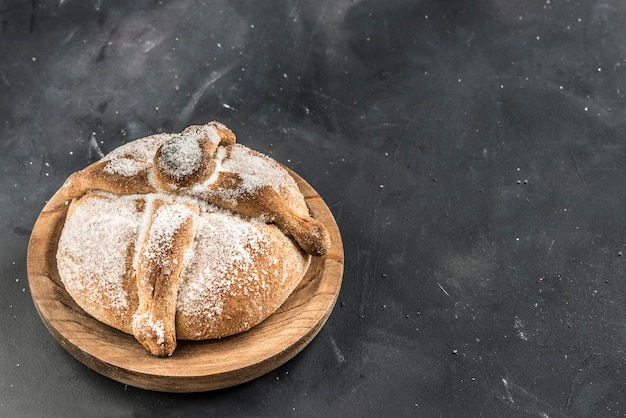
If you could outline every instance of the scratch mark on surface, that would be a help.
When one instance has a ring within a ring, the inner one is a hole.
[[[178,116],[178,122],[182,125],[186,124],[195,108],[207,89],[225,75],[233,68],[234,64],[231,65],[225,68],[220,71],[213,71],[201,86],[192,94],[190,99],[187,104],[183,109]]]
[[[335,357],[340,364],[345,363],[345,357],[338,346],[334,338],[331,335],[330,340],[333,350]]]
[[[513,409],[524,412],[526,414],[537,415],[541,417],[548,418],[551,416],[561,417],[565,416],[563,412],[542,400],[539,397],[520,386],[515,384],[507,377],[502,377],[501,381],[504,387],[504,398]]]
[[[160,36],[155,39],[146,41],[144,44],[144,53],[148,53],[154,48],[162,43],[166,38],[166,36]]]
[[[8,87],[12,86],[11,85],[8,79],[4,73],[0,69],[0,76],[4,84]]]
[[[577,160],[575,157],[573,150],[569,147],[570,155],[573,161],[578,175],[581,181],[591,200],[592,204],[594,203],[593,198],[593,197],[587,184],[583,176],[581,171]]]
[[[71,32],[70,32],[62,42],[62,45],[65,46],[74,36],[79,28],[77,25]]]
[[[437,283],[439,287],[444,293],[447,296],[451,299],[453,298],[450,295],[444,288],[440,283]]]
[[[547,252],[547,256],[549,255],[555,242],[555,240],[552,240],[551,244],[550,244]]]
[[[566,404],[566,408],[569,408],[570,406],[573,395],[576,385],[576,380],[575,378],[571,385]]]
[[[582,370],[581,368],[577,373],[572,380],[566,404],[566,408],[570,408],[572,398],[574,394],[576,388],[580,382],[579,377]]]
[[[296,23],[299,19],[300,14],[299,11],[297,3],[292,7],[292,8],[289,14],[290,19],[291,17],[292,22]]]
[[[104,153],[103,152],[99,146],[96,139],[96,133],[94,132],[93,131],[89,139],[88,146],[88,158],[91,159],[95,156],[99,159],[104,157]]]
[[[509,384],[507,380],[508,379],[503,378],[501,379],[504,386],[508,401],[511,403],[514,403],[514,400],[510,392],[509,388]]]
[[[338,99],[335,98],[331,96],[312,89],[304,88],[299,86],[299,90],[309,93],[313,95],[337,104],[344,108],[351,110],[358,109],[354,106],[352,106],[344,103]]]

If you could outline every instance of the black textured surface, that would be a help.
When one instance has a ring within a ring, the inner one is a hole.
[[[216,415],[273,416],[609,416],[626,414],[625,344],[626,192],[626,148],[623,136],[626,113],[626,5],[623,1],[385,1],[154,1],[0,0],[0,207],[3,237],[0,255],[0,416],[193,416]],[[346,261],[344,282],[338,305],[320,334],[302,353],[282,367],[250,383],[217,392],[188,395],[154,393],[125,386],[98,375],[70,357],[50,335],[38,317],[29,294],[25,267],[28,238],[40,209],[69,174],[128,140],[216,119],[235,130],[239,142],[266,153],[294,169],[319,191],[335,215],[344,239]]]

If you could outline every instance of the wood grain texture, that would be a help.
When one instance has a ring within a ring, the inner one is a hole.
[[[324,257],[314,257],[304,278],[287,300],[273,315],[247,332],[218,340],[198,341],[180,341],[174,355],[168,358],[157,358],[150,355],[133,337],[97,321],[82,310],[65,290],[56,268],[57,243],[63,226],[68,206],[63,195],[58,191],[43,209],[34,227],[29,244],[27,263],[30,291],[39,314],[48,329],[64,348],[80,361],[94,370],[119,382],[150,390],[172,392],[200,392],[233,386],[256,378],[285,363],[303,349],[317,334],[328,318],[336,302],[342,282],[344,256],[340,233],[332,213],[317,192],[298,175],[290,171],[303,194],[313,216],[324,224],[330,233],[332,247]]]

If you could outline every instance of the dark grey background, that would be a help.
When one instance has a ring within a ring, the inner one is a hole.
[[[626,414],[625,350],[626,188],[626,147],[623,135],[626,118],[626,2],[567,0],[391,1],[387,0],[215,1],[0,0],[0,206],[2,239],[0,250],[0,416],[102,416],[125,417],[229,415],[256,416],[614,416]],[[326,200],[342,231],[346,258],[344,282],[337,306],[319,336],[291,362],[252,382],[217,392],[186,395],[155,393],[128,387],[98,375],[67,354],[45,329],[30,298],[25,264],[28,239],[39,211],[68,175],[121,144],[152,133],[176,130],[216,118],[237,132],[239,142],[269,154],[306,178]]]

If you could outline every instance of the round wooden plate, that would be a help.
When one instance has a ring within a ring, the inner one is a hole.
[[[151,356],[133,337],[99,322],[83,311],[66,291],[57,272],[56,261],[57,244],[64,222],[68,206],[62,193],[58,191],[45,206],[34,227],[29,243],[27,265],[30,290],[38,313],[51,333],[70,354],[92,369],[114,380],[140,388],[169,392],[200,392],[233,386],[256,378],[285,363],[303,349],[317,334],[328,318],[336,302],[341,285],[343,270],[343,250],[340,232],[330,210],[313,188],[294,172],[290,171],[303,194],[313,216],[322,222],[329,231],[332,244],[330,251],[324,257],[314,257],[303,280],[282,306],[272,315],[251,330],[231,337],[205,341],[179,341],[173,356],[164,359]]]

